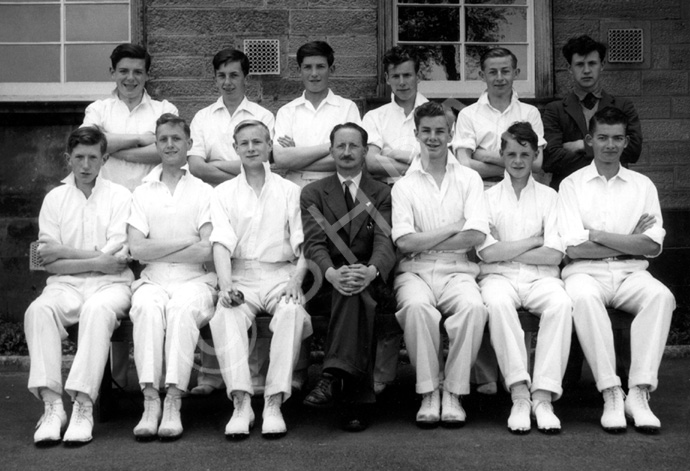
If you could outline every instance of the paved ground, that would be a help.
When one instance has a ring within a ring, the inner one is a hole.
[[[571,470],[627,469],[671,470],[690,469],[690,358],[664,359],[661,370],[661,388],[652,396],[652,407],[662,421],[663,429],[659,435],[642,435],[631,428],[623,435],[609,435],[600,428],[601,397],[587,379],[571,390],[556,404],[556,410],[565,427],[560,435],[546,436],[534,430],[527,436],[514,436],[505,427],[510,405],[509,397],[504,393],[489,398],[474,394],[463,401],[469,416],[467,426],[458,430],[419,430],[412,422],[419,402],[414,392],[414,376],[410,366],[401,366],[398,380],[380,399],[372,426],[364,433],[350,434],[337,429],[334,411],[312,411],[291,400],[283,408],[290,433],[281,440],[270,441],[260,438],[260,420],[247,441],[227,442],[222,434],[230,413],[230,404],[222,393],[206,398],[188,398],[183,403],[184,437],[173,443],[137,443],[130,432],[139,418],[140,396],[135,392],[120,397],[116,419],[96,425],[93,443],[74,449],[61,446],[39,450],[32,445],[33,428],[43,406],[26,391],[27,373],[0,373],[0,470],[64,469],[68,470],[95,469],[175,469],[196,470],[230,468],[243,470],[264,469],[326,470],[349,469],[450,469]],[[261,400],[256,400],[253,407],[260,416]]]

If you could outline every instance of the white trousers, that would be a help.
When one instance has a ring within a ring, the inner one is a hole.
[[[28,308],[25,315],[25,332],[31,360],[28,387],[30,391],[40,399],[39,388],[47,388],[62,395],[62,342],[67,336],[66,328],[79,322],[78,349],[65,385],[67,392],[74,398],[78,392],[86,393],[92,401],[96,400],[110,349],[110,339],[114,330],[119,326],[121,319],[126,317],[131,302],[131,291],[128,283],[103,284],[97,277],[82,279],[83,283],[79,286],[57,282],[47,285],[43,292]]]
[[[439,387],[441,368],[440,352],[441,347],[440,324],[442,320],[449,339],[449,351],[443,374],[443,390],[462,395],[470,394],[470,370],[476,358],[487,319],[487,313],[475,277],[478,270],[475,264],[461,261],[414,259],[400,262],[398,275],[395,280],[395,286],[398,309],[396,317],[404,331],[404,338],[410,359],[416,370],[416,392],[420,394],[429,393]]]
[[[568,361],[572,331],[572,302],[564,290],[563,283],[560,279],[550,277],[526,281],[515,280],[499,274],[490,274],[479,282],[484,302],[488,309],[490,338],[502,373],[508,388],[517,383],[525,381],[532,391],[541,390],[552,392],[555,400],[562,395],[562,379]],[[524,331],[522,330],[517,311],[520,306],[540,317],[536,349],[533,382],[530,381]]]
[[[194,352],[199,336],[199,328],[206,324],[214,314],[215,290],[207,284],[202,282],[188,281],[180,283],[171,283],[164,286],[149,281],[137,287],[132,297],[132,306],[130,317],[133,323],[134,357],[140,384],[142,389],[149,384],[158,390],[163,378],[167,387],[172,385],[186,392],[194,362]],[[165,376],[162,375],[165,361]]]
[[[646,271],[647,262],[640,260],[622,261],[581,261],[570,264],[563,271],[566,289],[573,301],[573,318],[577,334],[586,358],[593,372],[599,391],[622,384],[616,373],[616,363],[612,327],[605,307],[609,306],[624,311],[635,317],[631,326],[631,365],[629,375],[629,387],[640,385],[650,385],[653,392],[658,384],[658,372],[670,326],[672,313],[676,306],[674,298],[670,290]]]
[[[216,352],[222,376],[227,388],[228,398],[235,391],[244,391],[253,394],[252,374],[250,368],[249,355],[256,340],[256,330],[252,328],[257,314],[265,310],[272,317],[269,327],[273,334],[270,342],[269,361],[264,396],[282,393],[284,402],[291,396],[292,373],[299,357],[302,340],[313,334],[310,317],[302,305],[284,300],[280,295],[294,269],[293,264],[272,264],[258,263],[252,268],[245,268],[239,263],[233,260],[233,285],[244,294],[244,303],[236,307],[228,308],[218,304],[215,315],[210,323]]]

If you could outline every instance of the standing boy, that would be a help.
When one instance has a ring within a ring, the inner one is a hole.
[[[329,150],[329,134],[335,125],[347,122],[360,123],[360,113],[354,102],[334,94],[330,89],[330,76],[335,72],[334,59],[334,52],[330,45],[322,41],[314,41],[303,45],[298,49],[296,57],[304,89],[302,96],[285,105],[279,109],[276,118],[273,150],[275,163],[280,167],[288,169],[287,179],[303,187],[310,182],[319,180],[334,173],[335,165]]]

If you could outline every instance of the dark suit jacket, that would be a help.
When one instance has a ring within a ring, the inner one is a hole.
[[[348,213],[342,187],[336,174],[312,183],[303,188],[301,195],[301,208],[305,239],[303,247],[306,258],[316,262],[323,276],[329,267],[337,269],[341,266],[357,262],[367,265],[375,265],[379,271],[381,280],[387,280],[396,260],[394,248],[390,235],[391,219],[391,197],[388,185],[376,181],[363,172],[358,194],[358,203],[366,208],[353,218],[350,224],[339,228],[338,221]],[[324,224],[331,229],[323,229]]]
[[[572,152],[563,148],[563,143],[583,139],[588,133],[588,125],[585,120],[579,100],[575,93],[571,92],[565,98],[547,104],[543,116],[544,131],[547,143],[544,153],[543,169],[553,174],[551,184],[552,188],[557,190],[562,180],[577,170],[590,164],[594,158],[592,148],[586,145],[584,151]],[[598,110],[611,106],[619,109],[625,113],[629,121],[628,134],[629,142],[621,157],[621,163],[625,166],[638,160],[641,152],[642,142],[642,135],[640,121],[636,111],[631,101],[624,98],[614,97],[603,91],[598,106]]]

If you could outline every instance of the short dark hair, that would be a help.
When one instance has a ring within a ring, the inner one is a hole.
[[[419,56],[413,48],[402,46],[395,46],[386,52],[383,57],[383,63],[384,71],[387,73],[390,66],[397,66],[409,61],[413,61],[415,70],[415,72],[419,72],[420,66]]]
[[[571,64],[573,55],[577,54],[585,56],[594,51],[597,51],[602,62],[604,61],[606,53],[606,45],[593,39],[587,35],[582,35],[580,36],[569,39],[562,49],[562,53],[569,64]]]
[[[593,136],[598,124],[612,125],[621,124],[624,126],[625,133],[627,136],[629,121],[627,115],[617,108],[610,106],[608,106],[596,112],[590,120],[588,131],[591,136]]]
[[[535,153],[538,151],[539,144],[539,140],[537,135],[529,122],[514,122],[501,136],[501,140],[500,149],[502,153],[507,145],[507,140],[514,140],[524,147],[527,143]]]
[[[230,62],[239,62],[242,70],[245,76],[249,75],[250,64],[248,58],[243,52],[233,48],[227,48],[220,51],[213,57],[212,62],[215,73],[223,64]]]
[[[332,130],[329,137],[330,139],[331,146],[335,145],[334,144],[334,140],[336,132],[342,129],[353,129],[359,132],[361,136],[362,140],[362,145],[367,147],[368,143],[368,134],[366,130],[357,124],[350,122],[345,123],[336,125]]]
[[[252,127],[257,126],[262,128],[265,134],[266,143],[271,141],[270,131],[266,125],[266,124],[261,121],[257,120],[243,120],[236,126],[233,132],[233,140],[237,143],[236,137],[239,132],[244,129],[248,127]]]
[[[480,67],[483,71],[486,60],[494,58],[511,57],[512,68],[517,68],[518,60],[514,53],[508,49],[503,47],[494,47],[496,48],[491,48],[483,52],[480,58]]]
[[[323,41],[312,41],[303,45],[297,50],[296,57],[298,65],[301,66],[303,61],[306,57],[320,56],[326,58],[329,67],[333,65],[334,61],[334,51],[330,45]]]
[[[86,127],[81,127],[71,132],[67,140],[66,147],[66,152],[71,155],[74,149],[80,144],[90,146],[99,144],[101,153],[102,155],[106,153],[108,144],[106,136],[101,130],[96,127],[90,126],[84,126]]]
[[[166,124],[182,127],[186,137],[190,138],[191,134],[189,125],[184,119],[178,116],[171,113],[164,113],[157,119],[156,124],[155,130],[157,135],[159,127]]]
[[[124,58],[141,59],[145,60],[145,69],[148,74],[151,63],[151,57],[145,48],[139,45],[128,43],[124,43],[117,46],[110,55],[112,70],[116,69],[118,63]]]
[[[433,101],[429,101],[417,107],[414,111],[414,119],[415,127],[418,128],[422,118],[431,117],[435,117],[439,116],[444,118],[444,122],[448,125],[447,118],[445,110],[441,104]],[[450,131],[450,126],[448,126],[448,127]]]

